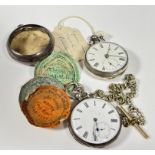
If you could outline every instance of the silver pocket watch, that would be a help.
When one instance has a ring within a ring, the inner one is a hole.
[[[72,94],[74,101],[77,100],[78,102],[73,108],[70,115],[69,120],[69,129],[71,133],[75,140],[82,144],[92,147],[103,147],[108,144],[109,144],[115,140],[119,136],[121,129],[122,125],[122,121],[121,116],[119,112],[119,109],[107,101],[99,97],[98,97],[94,94],[87,94],[83,89],[81,86],[77,86]]]
[[[92,36],[90,39],[90,47],[86,53],[85,56],[85,65],[88,70],[94,74],[101,77],[106,78],[114,78],[121,74],[126,70],[128,63],[128,56],[127,52],[123,47],[118,44],[112,42],[108,42],[104,40],[103,36],[92,35]]]
[[[79,142],[88,146],[97,147],[104,147],[105,145],[110,143],[114,141],[118,136],[120,132],[122,124],[121,119],[116,107],[100,98],[86,98],[78,103],[73,109],[71,113],[69,123],[70,123],[69,128],[74,138]]]
[[[132,100],[136,93],[136,89],[137,87],[135,77],[131,74],[127,74],[123,80],[123,83],[113,84],[115,83],[109,84],[108,91],[104,91],[99,89],[92,93],[85,92],[83,86],[80,84],[70,83],[65,86],[65,91],[69,87],[74,86],[73,91],[70,96],[76,104],[73,108],[70,115],[69,124],[69,128],[74,138],[79,142],[88,146],[97,147],[103,147],[108,144],[114,141],[118,136],[121,130],[122,124],[125,128],[131,125],[146,139],[150,137],[144,130],[141,126],[145,124],[145,120],[143,115],[141,111],[133,104]],[[115,105],[112,104],[115,103]]]

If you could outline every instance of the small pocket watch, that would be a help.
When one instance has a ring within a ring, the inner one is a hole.
[[[106,78],[114,78],[119,75],[123,73],[126,69],[128,64],[128,56],[127,52],[123,47],[118,44],[111,42],[106,42],[103,37],[103,36],[92,35],[92,36],[90,39],[90,43],[91,45],[85,55],[85,65],[88,70],[94,74],[101,77]]]
[[[81,143],[82,143],[89,146],[96,147],[103,147],[107,144],[115,140],[119,134],[121,129],[122,124],[120,116],[116,108],[111,104],[99,98],[88,98],[81,101],[81,102],[76,105],[72,111],[70,118],[70,128],[69,128],[74,138]]]

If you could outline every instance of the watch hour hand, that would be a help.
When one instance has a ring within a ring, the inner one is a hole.
[[[109,45],[106,55],[105,53],[105,58],[109,58],[109,53],[111,48],[110,47],[110,43]]]
[[[109,54],[109,52],[111,48],[110,49],[110,45],[109,43],[108,50],[107,54]]]

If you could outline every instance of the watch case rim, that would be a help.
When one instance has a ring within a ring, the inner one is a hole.
[[[46,28],[40,25],[34,24],[26,24],[24,25],[19,25],[16,29],[12,31],[8,38],[7,43],[7,48],[10,56],[17,61],[20,62],[31,65],[35,65],[36,62],[41,60],[45,58],[46,57],[51,54],[54,48],[54,42],[55,44],[54,38],[50,31]],[[28,31],[26,30],[39,30],[46,33],[49,37],[49,39],[50,39],[48,44],[46,48],[43,50],[39,52],[34,54],[28,55],[21,54],[17,52],[11,48],[11,43],[14,37],[18,34],[24,31]]]

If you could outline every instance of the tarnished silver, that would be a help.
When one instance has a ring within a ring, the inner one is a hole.
[[[90,38],[89,44],[92,45],[96,43],[101,41],[105,41],[104,37],[101,35],[100,36],[96,35],[92,35]]]
[[[51,34],[49,30],[42,26],[34,24],[28,24],[24,25],[20,24],[21,25],[18,25],[16,29],[11,33],[8,39],[7,45],[9,54],[10,54],[10,56],[16,60],[26,64],[33,65],[35,65],[35,63],[43,59],[49,55],[50,55],[53,50],[54,46],[54,38],[52,34]],[[49,42],[46,48],[45,48],[41,51],[37,52],[39,53],[28,55],[24,55],[18,52],[13,49],[12,50],[11,43],[12,41],[15,36],[20,33],[24,31],[28,31],[29,30],[39,30],[47,34],[49,38]]]

